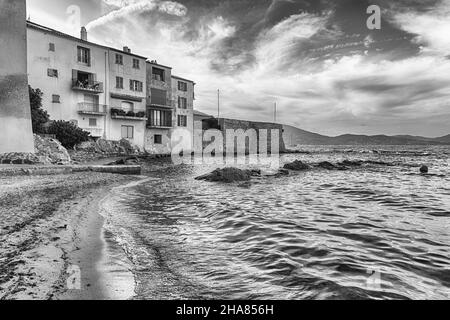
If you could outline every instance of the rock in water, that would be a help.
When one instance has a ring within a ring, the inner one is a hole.
[[[420,169],[420,172],[423,174],[427,174],[429,172],[429,168],[427,166],[423,165]]]
[[[310,167],[306,164],[298,160],[295,161],[284,165],[284,169],[296,171],[301,171],[310,169]]]
[[[338,164],[341,166],[361,166],[363,165],[363,161],[357,160],[358,161],[345,160]]]
[[[211,173],[203,176],[197,177],[196,180],[201,180],[213,182],[222,182],[229,183],[239,181],[249,181],[254,174],[254,172],[247,170],[242,170],[235,168],[225,168],[223,169],[217,169]]]
[[[338,169],[335,165],[329,162],[325,162],[327,161],[323,162],[322,162],[318,164],[318,167],[328,170],[334,170]]]

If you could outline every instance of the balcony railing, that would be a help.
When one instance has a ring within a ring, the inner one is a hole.
[[[107,113],[107,107],[108,106],[99,104],[82,102],[78,104],[78,113],[82,114],[95,115],[106,115]]]
[[[111,118],[113,119],[126,120],[143,121],[147,121],[146,112],[142,110],[140,111],[131,111],[120,108],[111,108]]]
[[[104,91],[102,82],[85,80],[73,79],[72,80],[72,89],[75,90],[84,91],[94,93],[103,93]]]
[[[152,74],[152,80],[160,81],[161,82],[166,82],[163,80],[165,80],[163,76],[158,74]]]

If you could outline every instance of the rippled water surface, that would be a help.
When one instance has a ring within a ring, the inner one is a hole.
[[[116,190],[106,202],[108,226],[125,250],[132,263],[137,285],[136,298],[154,299],[205,298],[236,299],[450,299],[450,202],[449,149],[442,147],[400,149],[392,147],[378,148],[375,154],[370,148],[334,147],[305,148],[312,153],[281,156],[281,164],[298,159],[312,163],[326,160],[335,163],[341,160],[371,160],[386,164],[369,164],[346,171],[313,170],[284,177],[265,177],[256,179],[249,185],[212,183],[193,180],[197,176],[214,170],[216,166],[184,165],[147,173],[149,179]],[[420,163],[429,165],[431,175],[417,175]]]

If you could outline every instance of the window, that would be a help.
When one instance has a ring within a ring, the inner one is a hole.
[[[123,110],[127,112],[134,111],[134,104],[130,102],[124,101],[122,101],[121,104],[122,111]]]
[[[55,44],[53,43],[49,43],[49,51],[51,52],[55,52]]]
[[[187,83],[179,81],[178,84],[178,90],[180,91],[187,92]]]
[[[143,83],[139,81],[134,80],[130,80],[130,90],[133,91],[142,92],[143,90]]]
[[[60,95],[57,95],[53,94],[52,97],[52,103],[60,103]]]
[[[151,104],[153,105],[162,106],[166,106],[167,104],[167,91],[158,89],[151,88]]]
[[[125,80],[121,77],[116,77],[116,88],[121,89],[125,88],[123,86],[123,80]]]
[[[95,118],[89,118],[89,126],[92,127],[96,127],[97,125],[97,119]]]
[[[155,127],[168,127],[168,128],[172,127],[172,112],[170,111],[154,110],[150,110],[150,112],[149,117],[150,115],[149,122],[150,126]]]
[[[136,69],[140,69],[140,61],[137,59],[133,59],[133,68]]]
[[[119,65],[123,65],[123,55],[117,54],[115,56],[115,63]]]
[[[183,115],[178,115],[178,126],[181,127],[187,127],[187,116]]]
[[[78,47],[77,50],[77,58],[78,62],[83,64],[90,65],[90,49],[82,47]]]
[[[157,144],[162,144],[162,135],[155,135],[154,138],[154,143]]]
[[[97,95],[88,94],[84,94],[84,104],[87,109],[93,112],[102,112],[101,107],[99,104],[99,96]]]
[[[58,75],[58,70],[54,69],[48,69],[48,73],[47,71],[49,77],[56,77],[57,79]]]
[[[182,97],[178,97],[178,108],[181,109],[187,109],[187,99]]]
[[[158,68],[153,67],[152,70],[152,79],[155,80],[165,82],[165,70]]]
[[[124,126],[124,124],[121,128],[122,136],[122,138],[127,139],[133,139],[134,137],[134,127],[132,126]]]

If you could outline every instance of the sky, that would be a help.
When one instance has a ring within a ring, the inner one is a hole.
[[[194,80],[196,84],[195,109],[217,116],[217,89],[221,92],[221,117],[273,122],[275,102],[277,106],[277,121],[311,131],[332,136],[349,133],[358,134],[409,134],[435,137],[450,134],[450,0],[211,0],[27,0],[27,13],[31,21],[74,35],[79,35],[79,25],[87,26],[90,41],[118,48],[129,46],[133,52],[173,67],[175,75]],[[381,7],[381,30],[369,30],[366,23],[370,15],[366,10],[371,4]]]

